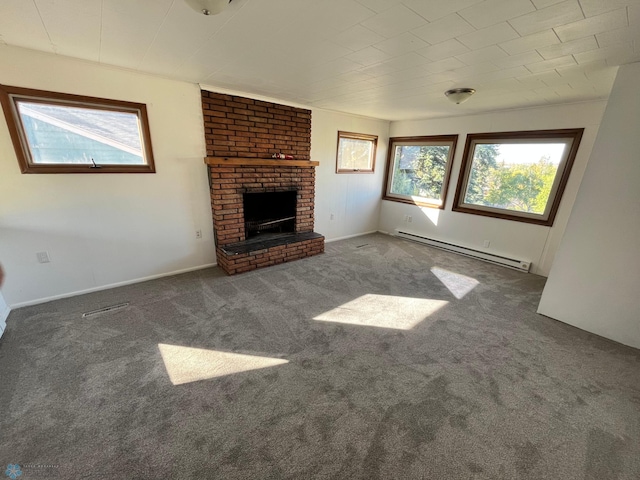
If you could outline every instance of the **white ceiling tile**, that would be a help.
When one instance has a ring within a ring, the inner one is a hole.
[[[394,55],[399,55],[419,49],[429,45],[425,41],[408,32],[377,43],[373,46],[384,52]]]
[[[613,82],[617,75],[617,68],[609,66],[603,66],[603,61],[596,61],[584,65],[585,75],[588,79],[596,81],[608,81]]]
[[[611,59],[616,58],[622,63],[633,61],[636,55],[631,44],[618,44],[616,45],[573,55],[579,64],[589,63],[600,60],[605,60],[608,64]]]
[[[564,2],[566,0],[532,0],[533,3],[537,9],[540,9],[545,8],[552,5]]]
[[[363,65],[367,66],[376,64],[381,63],[390,59],[392,56],[374,47],[367,47],[363,49],[345,56],[347,58]]]
[[[486,0],[483,2],[469,7],[458,12],[458,14],[476,28],[484,28],[525,14],[534,11],[535,7],[530,0]]]
[[[55,48],[56,53],[95,61],[99,61],[101,18],[101,0],[68,0],[63,3],[53,0],[36,0],[36,5],[43,19],[42,21]]]
[[[147,49],[137,68],[165,75],[172,75],[179,67],[188,62],[190,57],[198,53],[211,37],[223,26],[228,18],[221,15],[211,16],[199,15],[182,2],[177,4],[173,2],[168,15],[157,24],[158,29],[154,35],[154,40]],[[228,34],[232,37],[227,42],[231,49],[242,48],[247,42],[239,35],[241,31],[232,31]]]
[[[431,73],[437,73],[457,69],[465,66],[466,65],[457,59],[452,57],[427,64],[426,69]]]
[[[584,71],[584,67],[581,65],[572,65],[570,66],[557,68],[556,71],[564,78],[568,81],[574,80],[577,78],[586,78]]]
[[[515,38],[519,38],[520,36],[508,23],[504,22],[505,23],[496,24],[486,28],[457,37],[460,42],[472,49],[477,49],[507,41]]]
[[[564,42],[604,32],[608,30],[618,29],[627,26],[627,10],[624,8],[596,16],[558,27],[554,29],[559,38]]]
[[[560,41],[556,34],[550,30],[545,31],[523,37],[498,44],[499,46],[509,54],[515,54],[533,50],[555,44],[560,42]]]
[[[640,27],[640,5],[629,5],[631,6],[627,7],[629,24],[630,26],[639,27]]]
[[[281,25],[287,25],[287,29],[291,29],[294,24],[299,23],[306,24],[306,26],[322,26],[325,30],[331,30],[337,32],[341,32],[355,25],[375,16],[375,14],[372,10],[353,0],[325,0],[317,2],[301,2],[292,9],[288,9],[290,12],[288,19],[286,13],[281,9],[272,8],[276,10],[280,18],[278,24]],[[265,2],[268,9],[270,2]],[[335,15],[338,8],[339,14]]]
[[[579,68],[579,65],[574,64],[569,66],[563,67],[559,67],[554,70],[553,69],[554,75],[549,75],[545,77],[543,83],[548,86],[555,86],[564,85],[568,83],[572,77],[568,77],[560,75],[555,75],[560,69],[565,70],[572,68]]]
[[[379,34],[389,38],[419,27],[427,23],[425,19],[401,4],[397,4],[391,8],[380,13],[362,22],[362,25]]]
[[[501,68],[487,61],[486,63],[480,63],[473,65],[466,66],[458,69],[452,72],[451,78],[455,80],[460,80],[499,70]]]
[[[362,5],[377,13],[379,13],[389,9],[400,2],[402,0],[356,0]]]
[[[462,111],[447,101],[442,92],[454,86],[480,87],[471,107],[464,107],[466,113],[606,97],[615,77],[616,65],[640,58],[640,0],[581,0],[584,11],[591,21],[562,30],[578,11],[576,0],[268,0],[234,0],[222,14],[209,17],[199,15],[180,0],[0,0],[0,44],[17,45],[52,52],[52,45],[43,24],[47,25],[67,55],[88,58],[100,51],[99,62],[189,81],[209,84],[318,107],[324,105],[337,110],[386,118],[412,118],[439,115],[458,115]],[[510,27],[519,26],[524,33],[543,27],[542,31],[517,38]],[[563,44],[550,26],[565,34]],[[35,5],[44,5],[41,19]],[[600,48],[594,51],[594,34]],[[463,10],[469,21],[457,14]]]
[[[611,67],[607,67],[605,60],[597,60],[589,63],[557,68],[556,70],[562,77],[569,76],[577,76],[578,72],[581,72],[587,79],[593,73],[597,75],[598,74],[604,71],[612,71]]]
[[[528,35],[560,26],[583,19],[584,16],[577,0],[569,0],[522,16],[514,19],[509,22],[520,35]]]
[[[337,44],[355,51],[360,50],[381,41],[386,38],[360,25],[355,25],[350,28],[332,37],[333,42]]]
[[[431,22],[461,10],[467,7],[483,2],[485,0],[458,0],[436,1],[414,0],[403,0],[403,3]]]
[[[579,0],[586,17],[596,16],[607,12],[626,7],[632,4],[639,5],[638,0],[605,0],[607,1],[599,0]]]
[[[56,52],[44,27],[38,11],[33,2],[22,0],[2,0],[2,14],[0,14],[0,36],[5,44],[46,51],[51,52]],[[16,19],[21,19],[21,21],[16,21]]]
[[[593,50],[599,48],[598,43],[593,35],[579,39],[564,43],[557,44],[538,49],[538,51],[542,57],[547,60],[559,57]]]
[[[464,54],[456,56],[461,61],[468,65],[473,65],[479,63],[491,61],[501,58],[506,57],[507,55],[504,50],[494,45],[477,50]]]
[[[575,64],[576,60],[570,55],[565,56],[526,65],[527,69],[533,73],[540,73],[544,71]]]
[[[507,69],[497,70],[493,72],[486,73],[478,76],[474,79],[474,85],[484,85],[488,83],[494,84],[494,82],[509,78],[514,79],[519,76],[526,75],[528,71],[524,66],[517,66]]]
[[[425,58],[420,56],[414,52],[410,52],[401,56],[393,58],[382,63],[363,68],[362,72],[375,76],[390,74],[396,74],[404,70],[418,66],[427,62]]]
[[[452,14],[412,31],[416,35],[432,45],[437,44],[464,34],[469,33],[475,30],[469,23],[456,14]]]
[[[640,29],[636,26],[631,26],[620,29],[614,30],[601,33],[596,35],[598,45],[602,48],[611,46],[622,43],[629,43],[640,40]]]
[[[535,63],[545,60],[537,51],[533,50],[533,51],[524,52],[519,54],[513,55],[507,57],[491,60],[494,64],[502,68],[506,68],[529,64],[531,63]]]
[[[139,64],[158,31],[159,26],[171,7],[172,0],[145,0],[134,2],[127,0],[111,0],[103,4],[101,40],[100,51],[100,61],[109,64],[118,64],[127,68],[136,68]],[[206,71],[207,75],[211,73],[211,67],[203,68],[199,66],[198,71]],[[123,18],[127,19],[126,23]]]
[[[431,60],[438,60],[468,52],[471,49],[461,44],[457,39],[451,39],[444,42],[423,48],[417,51],[417,53]]]
[[[444,82],[450,82],[453,78],[453,71],[444,71],[438,73],[427,75],[429,76],[424,77],[425,85],[431,85],[438,84]]]

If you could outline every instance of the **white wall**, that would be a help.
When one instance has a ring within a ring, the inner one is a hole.
[[[324,235],[329,241],[378,230],[380,203],[387,149],[389,122],[316,109],[312,110],[312,142],[311,159],[320,162],[316,172],[315,231]],[[374,174],[335,174],[338,130],[358,133],[378,135],[378,140]]]
[[[10,309],[6,303],[2,294],[0,292],[0,338],[2,335],[6,327],[6,320],[10,312]]]
[[[215,255],[207,173],[203,160],[205,150],[200,92],[199,86],[58,56],[0,45],[0,83],[10,85],[138,102],[147,104],[157,174],[150,175],[119,174],[107,175],[24,175],[20,172],[5,122],[0,120],[0,258],[8,275],[2,291],[7,304],[14,307],[209,265],[215,262]],[[316,173],[316,230],[330,240],[377,230],[389,122],[314,109],[312,124],[312,159],[321,161]],[[334,174],[338,129],[379,135],[375,174],[370,175],[338,175]],[[35,252],[48,251],[52,263],[37,264]],[[203,239],[195,239],[195,230],[202,230]],[[251,98],[248,93],[234,92]]]
[[[620,67],[584,177],[563,239],[560,245],[539,305],[540,313],[625,344],[640,348],[640,189],[638,183],[640,176],[640,96],[637,91],[640,80],[640,63]]]
[[[471,116],[415,121],[391,122],[390,137],[424,135],[459,134],[446,203],[443,210],[382,200],[379,230],[391,233],[398,228],[446,241],[497,254],[532,262],[532,272],[547,276],[561,238],[592,147],[605,106],[605,101],[579,104],[505,111]],[[586,128],[553,228],[549,227],[455,212],[451,210],[465,143],[466,134],[470,133],[569,128]],[[408,223],[404,221],[404,215],[411,215],[413,222]],[[485,240],[490,240],[490,248],[482,247]]]
[[[4,119],[0,120],[0,259],[7,273],[2,295],[11,307],[45,299],[171,272],[195,268],[215,262],[207,173],[203,160],[205,151],[200,91],[197,85],[173,81],[28,50],[2,46],[0,50],[0,83],[10,85],[138,102],[147,104],[157,174],[21,174]],[[38,251],[48,251],[52,263],[38,264],[35,256]],[[201,241],[194,238],[197,228],[204,232]]]

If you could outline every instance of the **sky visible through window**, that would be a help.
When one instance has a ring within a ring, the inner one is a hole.
[[[18,107],[30,148],[34,163],[49,164],[91,164],[93,159],[98,164],[144,164],[138,117],[135,113],[47,104],[19,101]]]
[[[498,163],[528,165],[538,163],[541,158],[548,157],[548,161],[554,165],[558,166],[562,158],[566,145],[562,143],[543,143],[524,144],[520,143],[516,144],[501,143],[496,145],[498,148],[498,155],[496,159]]]

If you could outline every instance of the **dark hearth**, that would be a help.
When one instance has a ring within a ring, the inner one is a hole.
[[[246,239],[266,234],[289,233],[295,232],[295,227],[297,199],[297,191],[291,190],[292,191],[272,192],[251,192],[243,194],[243,198],[245,233]]]

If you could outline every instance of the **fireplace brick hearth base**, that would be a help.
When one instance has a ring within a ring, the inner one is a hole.
[[[324,252],[324,236],[317,234],[313,234],[313,238],[299,240],[294,242],[237,254],[229,253],[228,249],[224,247],[218,247],[217,251],[218,265],[229,275],[250,271],[255,269],[283,263],[319,254]],[[292,234],[292,241],[296,236],[304,239],[305,234]]]

